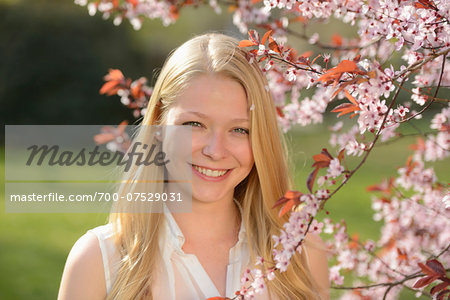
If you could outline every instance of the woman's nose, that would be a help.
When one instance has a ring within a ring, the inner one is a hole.
[[[225,137],[222,133],[216,132],[211,132],[208,136],[205,144],[202,150],[202,153],[207,156],[214,160],[218,160],[223,158],[226,157],[227,153],[226,141]]]

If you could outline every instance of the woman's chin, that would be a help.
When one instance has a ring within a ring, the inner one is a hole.
[[[192,198],[192,202],[195,203],[211,203],[218,202],[225,197],[222,195],[221,194],[216,192],[207,193],[201,192],[203,193],[197,193],[193,192]]]

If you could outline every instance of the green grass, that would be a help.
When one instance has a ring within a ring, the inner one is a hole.
[[[3,198],[0,210],[0,299],[56,299],[60,280],[67,255],[75,241],[89,229],[105,223],[107,216],[103,214],[55,214],[20,214],[4,213]],[[336,221],[345,217],[350,233],[359,232],[361,238],[378,239],[380,223],[373,221],[371,207],[371,194],[365,191],[367,186],[378,182],[384,177],[395,175],[396,167],[402,165],[411,152],[406,147],[415,139],[405,139],[396,144],[384,146],[374,150],[367,162],[342,190],[325,205],[330,217]],[[313,126],[306,129],[294,130],[290,135],[292,149],[291,153],[296,166],[295,179],[298,190],[306,191],[305,181],[311,169],[312,161],[312,155],[319,153],[323,146],[327,145],[328,136],[322,126]],[[450,166],[447,161],[438,164],[435,168],[442,182],[449,182],[449,174],[445,172]],[[413,293],[407,292],[400,299],[414,299]],[[4,162],[1,161],[0,169],[4,171]],[[4,194],[4,185],[1,184],[2,198]],[[4,172],[1,172],[2,183],[4,182]],[[3,149],[0,155],[3,159]]]
[[[1,183],[0,232],[0,299],[56,299],[60,281],[65,261],[70,250],[75,241],[89,229],[105,222],[107,216],[103,214],[78,214],[26,213],[22,214],[14,213],[5,213],[4,198],[4,174],[3,148],[0,152],[2,159],[0,167]]]
[[[0,275],[0,299],[55,299],[57,295],[58,285],[68,252],[75,241],[79,237],[88,229],[100,223],[103,219],[96,215],[70,214],[5,214],[2,207],[0,223],[1,232],[0,239],[0,264],[2,268]]]

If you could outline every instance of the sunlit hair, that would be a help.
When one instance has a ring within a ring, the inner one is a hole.
[[[200,75],[214,75],[225,76],[240,83],[246,92],[250,118],[250,137],[255,164],[249,175],[235,188],[235,197],[240,203],[243,209],[243,220],[246,230],[252,262],[258,256],[271,259],[274,247],[273,235],[278,235],[286,218],[278,218],[278,210],[272,208],[273,204],[290,188],[292,183],[287,165],[285,146],[277,123],[275,107],[265,77],[260,70],[256,62],[249,64],[244,50],[237,48],[238,40],[225,35],[212,33],[195,37],[182,45],[168,57],[159,75],[142,124],[151,125],[163,123],[168,109],[178,96],[189,84],[193,79]],[[164,215],[159,213],[111,213],[110,220],[117,232],[117,241],[122,254],[122,263],[115,281],[107,299],[152,299],[151,286],[155,280],[156,272],[161,256],[158,246]],[[305,251],[301,254],[297,254],[286,272],[278,274],[274,280],[268,282],[269,293],[276,299],[318,299],[318,289],[307,266]],[[136,170],[131,170],[130,178],[138,178],[143,175]],[[121,191],[126,192],[133,188],[131,184],[122,184]],[[155,176],[155,174],[145,174],[145,176]]]

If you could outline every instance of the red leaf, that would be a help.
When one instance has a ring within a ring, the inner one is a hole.
[[[279,213],[279,217],[283,217],[282,216],[290,211],[291,211],[295,204],[295,201],[293,200],[289,200],[280,211]]]
[[[443,282],[437,285],[432,288],[431,287],[430,294],[433,295],[435,293],[439,292],[444,289],[448,286],[450,285],[448,282]]]
[[[349,249],[358,249],[360,246],[359,242],[358,244],[359,239],[359,235],[358,233],[354,233],[351,238],[351,240],[348,245]]]
[[[312,188],[313,190],[313,187],[317,174],[319,170],[319,168],[315,168],[313,172],[311,172],[307,179],[307,184],[308,190],[312,193],[313,193]]]
[[[307,51],[303,53],[299,56],[306,58],[310,57],[313,53],[312,51]]]
[[[408,257],[406,252],[405,251],[398,248],[397,249],[397,259],[399,262],[404,261],[408,261]]]
[[[294,200],[297,205],[301,203],[300,201],[300,197],[304,194],[300,193],[302,192],[289,190],[289,191],[286,192],[283,197],[282,197],[274,204],[272,208],[274,208],[283,204],[289,201],[290,200]]]
[[[177,19],[179,18],[179,8],[175,5],[171,5],[169,9],[169,13],[172,18]]]
[[[432,269],[428,266],[421,263],[418,263],[419,266],[422,270],[422,272],[430,276],[435,276],[436,274],[433,269]]]
[[[325,148],[320,154],[317,154],[313,156],[314,161],[315,161],[312,167],[323,168],[328,167],[332,158],[333,158],[326,150]],[[325,150],[326,152],[323,151]]]
[[[373,185],[367,187],[366,190],[370,192],[384,192],[382,193],[390,194],[391,192],[392,186],[393,188],[394,178],[392,177],[390,177],[388,181],[384,180],[379,184]]]
[[[343,45],[342,44],[342,37],[338,34],[333,34],[332,39],[332,44],[339,46]]]
[[[349,85],[356,83],[359,83],[359,79],[357,78],[354,79],[341,84],[339,88],[334,92],[331,98],[332,99],[337,95],[345,88]]]
[[[422,8],[427,9],[438,10],[435,5],[434,5],[432,1],[428,0],[418,0],[417,2],[416,0],[415,7],[418,8]]]
[[[413,144],[409,146],[409,149],[417,151],[424,151],[426,149],[424,140],[420,137],[417,140],[417,144]]]
[[[345,89],[344,88],[344,92],[346,96],[350,102],[357,106],[358,106],[358,103],[350,93]]]
[[[241,42],[240,40],[238,47],[248,47],[257,45],[258,44],[248,40],[242,40]]]
[[[428,285],[437,279],[438,279],[438,276],[425,276],[425,277],[420,279],[414,284],[413,288],[421,288]]]
[[[249,30],[249,32],[248,33],[251,40],[252,41],[256,44],[259,44],[259,35],[257,31],[253,30]]]
[[[341,163],[344,157],[345,152],[345,148],[341,150],[338,155],[339,162]]]
[[[110,69],[108,74],[104,76],[104,80],[106,81],[117,80],[122,80],[124,79],[124,75],[123,74],[120,70],[116,69]]]
[[[348,60],[344,60],[341,62],[335,67],[329,70],[318,79],[318,81],[322,81],[325,83],[330,82],[334,82],[335,86],[336,85],[341,77],[344,73],[361,74],[365,74],[365,72],[361,71],[358,67],[356,63],[353,61]]]
[[[446,274],[445,268],[444,267],[438,260],[434,259],[430,260],[429,259],[426,263],[426,265],[432,269],[435,273],[440,275],[441,276],[445,276]]]
[[[97,145],[104,144],[114,139],[115,139],[115,135],[112,133],[101,133],[94,136],[94,140]]]
[[[263,37],[261,41],[261,43],[263,46],[266,42],[269,36],[271,35],[272,31],[273,30],[270,30],[266,32]]]
[[[256,56],[258,51],[258,49],[254,49],[249,51],[248,52]]]
[[[311,63],[311,64],[315,64],[314,63],[318,58],[322,56],[322,54],[321,56],[320,54],[316,56]]]
[[[333,157],[328,151],[326,148],[323,148],[320,154],[317,154],[313,156],[314,161],[315,161],[312,166],[316,169],[308,176],[307,182],[307,186],[311,193],[312,193],[312,189],[314,184],[315,179],[320,168],[325,168],[329,166],[330,162],[333,158]]]
[[[123,121],[119,124],[117,128],[118,128],[118,132],[120,135],[123,134],[126,129],[127,125],[128,125],[128,121],[126,120]]]
[[[443,291],[442,291],[435,297],[439,300],[443,300],[443,299],[445,295],[445,294],[450,293],[450,292],[450,290],[445,290]],[[450,294],[449,295],[447,298],[447,300],[449,300],[450,298]]]
[[[354,105],[350,103],[344,103],[335,107],[331,112],[341,112],[338,114],[338,118],[339,117],[343,115],[357,111],[361,110],[360,109],[358,105]]]
[[[138,3],[138,0],[127,0],[127,2],[132,4],[134,6],[132,7],[137,7]]]
[[[282,118],[284,118],[284,114],[282,110],[278,105],[276,108],[276,110],[277,114]]]
[[[290,190],[285,193],[284,197],[290,199],[299,199],[301,195],[304,195],[301,192],[293,190]]]
[[[276,201],[274,205],[271,207],[274,208],[278,206],[282,205],[291,199],[285,197],[281,197],[280,199]]]
[[[314,155],[313,158],[315,162],[313,165],[313,167],[317,167],[321,168],[328,167],[330,162],[333,158],[333,157],[328,151],[326,148],[323,148],[320,154]]]
[[[106,94],[109,96],[116,94],[117,92],[120,88],[120,81],[114,80],[113,80],[105,83],[104,83],[99,92],[101,94]]]
[[[262,56],[261,58],[260,56],[259,62],[261,62],[267,59],[269,57],[267,56]]]
[[[131,95],[134,99],[138,99],[144,96],[144,92],[141,88],[143,83],[139,82],[130,89]]]
[[[228,10],[229,13],[233,13],[237,8],[236,5],[229,5],[227,10]]]
[[[325,154],[321,153],[319,154],[317,154],[313,156],[313,159],[317,162],[328,162],[328,164],[331,160],[330,157]]]
[[[326,155],[330,160],[334,158],[333,157],[328,151],[326,148],[322,148],[321,153],[322,154]]]
[[[281,51],[278,45],[274,39],[270,36],[269,37],[269,48],[273,51],[278,53],[281,54]]]

